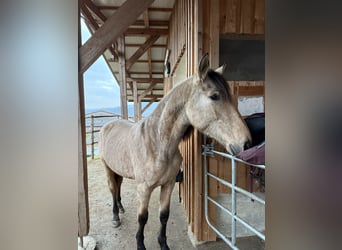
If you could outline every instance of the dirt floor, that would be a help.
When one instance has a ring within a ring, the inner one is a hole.
[[[137,203],[135,190],[136,186],[134,180],[124,179],[122,186],[122,203],[125,209],[125,213],[121,215],[121,226],[115,229],[112,224],[112,199],[108,188],[104,169],[100,160],[96,159],[88,161],[88,175],[89,197],[90,219],[90,228],[89,235],[96,240],[96,250],[108,250],[119,249],[126,250],[136,249],[135,235],[138,227],[136,213]],[[171,249],[187,250],[196,249],[210,249],[217,250],[230,248],[224,244],[222,240],[215,242],[208,242],[194,247],[188,235],[188,227],[184,210],[178,199],[178,183],[173,192],[172,196],[170,216],[168,223],[167,230],[168,244]],[[157,239],[160,225],[159,218],[159,187],[153,193],[150,201],[148,222],[145,228],[145,245],[147,249],[160,249]],[[257,250],[264,249],[264,245],[261,241],[254,237],[241,238],[237,240],[240,249]]]

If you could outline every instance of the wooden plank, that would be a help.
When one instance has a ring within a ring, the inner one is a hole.
[[[151,59],[152,61],[151,49],[151,45],[149,49],[148,47],[147,53],[148,63],[149,73],[149,77],[152,78],[152,66]],[[144,23],[146,28],[149,28],[149,17],[148,10],[146,10],[143,15]]]
[[[83,0],[83,3],[87,5],[92,11],[92,12],[98,16],[103,23],[107,20],[106,16],[102,13],[99,7],[94,4],[91,0]]]
[[[156,101],[158,97],[156,96],[154,97],[153,97],[145,107],[141,110],[141,114],[142,114]]]
[[[154,0],[148,0],[144,1],[136,0],[128,0],[111,16],[107,20],[79,50],[79,55],[80,73],[84,73],[89,67],[104,51],[107,48],[122,34],[126,31],[129,26],[133,23]]]
[[[220,31],[221,34],[230,33],[236,33],[237,31],[237,17],[238,19],[237,13],[238,1],[241,1],[239,0],[221,0],[220,3]]]
[[[126,73],[126,69],[125,50],[125,44],[124,46],[125,39],[123,35],[118,38],[118,43],[119,63],[119,73],[120,91],[121,111],[122,118],[124,119],[128,119],[128,115],[127,98],[127,92]]]
[[[155,7],[150,7],[149,6],[148,11],[155,12],[172,12],[173,9],[171,8]],[[103,5],[102,5],[97,6],[101,9],[113,10],[117,10],[119,7],[119,6]]]
[[[247,34],[251,34],[253,30],[252,27],[252,22],[254,19],[253,4],[254,0],[243,0],[245,1],[241,1],[241,5],[240,28],[241,33]]]
[[[264,96],[264,86],[239,86],[239,96]]]
[[[78,236],[86,236],[89,231],[89,213],[88,190],[87,168],[86,151],[86,143],[85,136],[86,130],[85,128],[84,95],[83,74],[79,73],[78,81],[79,101],[79,109],[78,116],[79,114],[78,125],[78,143],[79,147],[78,158]],[[78,33],[78,46],[81,47],[81,32],[80,23],[81,19],[79,12]]]
[[[84,3],[85,2],[81,2],[81,5],[80,6],[82,14],[85,16],[92,26],[93,28],[93,30],[97,30],[99,27],[99,25],[93,17],[89,10]]]
[[[136,123],[139,119],[139,112],[140,112],[139,108],[138,93],[137,87],[137,83],[135,80],[133,83],[133,91],[134,107],[134,120]]]
[[[127,60],[126,65],[127,70],[145,53],[151,46],[160,36],[158,35],[151,35],[141,47]]]
[[[168,29],[164,28],[163,29],[159,28],[130,28],[126,30],[125,33],[126,36],[140,36],[155,35],[164,36],[168,35]]]
[[[210,48],[209,57],[211,68],[215,68],[214,69],[219,67],[219,26],[220,22],[218,12],[219,14],[219,4],[220,4],[219,0],[211,0],[210,3]]]
[[[143,78],[129,77],[128,80],[133,81],[135,81],[143,83],[163,83],[163,78]]]
[[[264,34],[265,32],[265,25],[264,21],[265,17],[265,0],[256,0],[255,4],[255,8],[254,19],[255,19],[254,32],[256,34]]]
[[[155,44],[151,45],[151,48],[166,48],[167,46],[167,44]],[[127,44],[125,44],[126,48],[129,47],[140,47],[144,44],[125,43]]]
[[[241,26],[240,28],[241,22],[241,0],[237,0],[236,3],[236,8],[235,25],[236,27],[235,32],[238,33],[242,33]]]
[[[143,93],[139,95],[138,100],[141,101],[154,87],[157,83],[158,82],[154,82],[150,83],[150,85]]]

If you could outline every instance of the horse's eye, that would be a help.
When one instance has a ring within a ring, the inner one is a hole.
[[[213,95],[209,96],[209,97],[211,100],[216,101],[220,99],[220,97],[218,93],[214,93]]]

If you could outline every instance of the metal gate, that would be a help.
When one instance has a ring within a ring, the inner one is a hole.
[[[205,188],[205,214],[206,220],[208,224],[217,234],[223,241],[233,249],[239,250],[236,244],[236,222],[238,222],[244,227],[248,229],[265,242],[265,234],[259,231],[254,227],[244,220],[237,215],[236,207],[236,203],[237,199],[236,194],[238,192],[264,205],[265,205],[265,200],[246,190],[236,186],[236,162],[241,162],[247,165],[263,169],[265,169],[265,165],[259,165],[251,164],[233,156],[225,153],[214,150],[213,145],[205,144],[203,147],[204,151],[203,153],[205,157],[204,162]],[[208,172],[208,163],[207,157],[215,154],[231,159],[231,173],[232,177],[230,182],[212,174]],[[231,217],[231,232],[230,239],[226,236],[216,227],[212,223],[209,218],[208,211],[208,202],[210,202],[219,208],[225,213]],[[208,178],[212,178],[218,181],[224,185],[231,189],[231,210],[228,209],[214,199],[208,195]]]

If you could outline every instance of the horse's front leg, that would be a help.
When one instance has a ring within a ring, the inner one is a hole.
[[[167,222],[169,218],[170,205],[170,201],[171,195],[176,181],[172,181],[168,183],[161,186],[160,197],[160,224],[161,222],[160,232],[158,237],[158,241],[162,250],[169,250],[169,248],[167,244],[166,230]]]
[[[145,184],[138,184],[137,187],[137,196],[139,203],[137,215],[138,215],[138,221],[139,225],[138,230],[136,234],[137,248],[139,250],[146,250],[144,243],[144,228],[147,222],[148,218],[148,207],[152,189]]]

